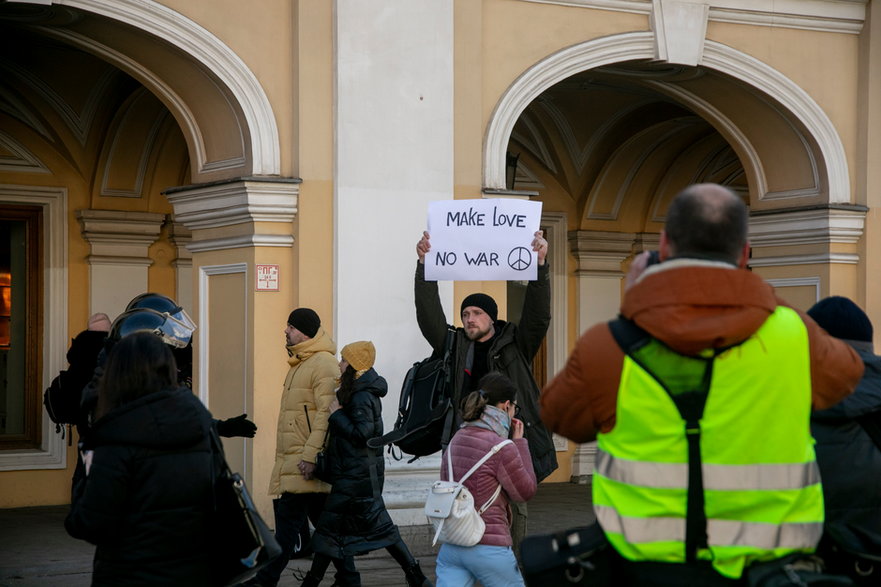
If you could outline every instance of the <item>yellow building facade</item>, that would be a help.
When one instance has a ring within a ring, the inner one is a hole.
[[[394,422],[400,383],[408,367],[431,352],[416,327],[412,295],[416,243],[425,227],[428,202],[453,198],[526,197],[542,202],[542,222],[550,242],[553,288],[552,326],[535,370],[540,380],[554,375],[582,330],[617,313],[625,269],[634,255],[656,246],[669,200],[688,183],[712,181],[732,187],[750,206],[751,267],[801,309],[832,294],[851,296],[877,323],[881,318],[879,201],[881,197],[881,7],[867,0],[264,0],[252,2],[176,0],[36,0],[0,3],[0,282],[6,293],[0,319],[0,344],[6,376],[0,402],[0,508],[68,503],[76,445],[57,433],[42,406],[42,391],[66,364],[65,351],[94,311],[116,316],[136,294],[152,290],[177,299],[196,321],[194,390],[218,419],[248,413],[260,428],[254,440],[226,440],[232,467],[242,471],[266,512],[281,387],[287,368],[282,331],[291,308],[313,307],[340,346],[361,338],[375,341],[378,368],[393,388],[384,405],[387,428]],[[439,464],[437,456],[412,462],[389,460],[385,496],[399,524],[422,524],[421,499]],[[519,283],[459,282],[440,286],[449,320],[465,295],[483,290],[500,300],[501,317],[515,314]],[[592,472],[592,448],[557,440],[560,468],[547,482],[581,481]]]

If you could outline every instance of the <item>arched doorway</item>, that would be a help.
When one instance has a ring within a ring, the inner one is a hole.
[[[687,184],[713,181],[730,187],[742,196],[751,209],[752,266],[798,305],[809,305],[828,289],[832,265],[855,267],[865,208],[851,204],[851,183],[842,142],[824,111],[796,84],[764,63],[721,44],[706,40],[698,64],[684,65],[657,60],[654,32],[606,36],[571,47],[546,58],[519,76],[499,100],[487,129],[484,154],[484,184],[486,188],[536,191],[547,209],[563,212],[567,218],[570,250],[575,258],[576,301],[570,307],[569,341],[574,341],[583,329],[617,314],[624,268],[633,254],[655,247],[669,200]],[[592,471],[592,446],[577,448],[570,475],[580,480]],[[513,184],[505,181],[506,162],[517,161]],[[854,250],[839,256],[842,244]]]
[[[74,453],[44,414],[40,399],[51,378],[66,366],[65,353],[71,337],[82,329],[89,314],[98,310],[115,316],[134,295],[151,289],[178,299],[192,315],[203,318],[197,343],[198,391],[220,417],[236,415],[251,405],[252,371],[247,352],[256,352],[248,322],[253,319],[250,281],[243,258],[260,260],[251,249],[262,238],[254,220],[290,224],[295,215],[298,179],[282,178],[282,149],[276,117],[261,84],[239,56],[205,28],[161,4],[122,0],[108,4],[73,0],[62,5],[7,2],[0,5],[0,206],[35,206],[42,220],[36,239],[43,252],[26,260],[44,276],[38,298],[27,309],[42,332],[30,354],[36,374],[31,384],[15,392],[26,396],[39,424],[28,446],[4,446],[0,430],[0,470],[67,469]],[[33,502],[58,503],[66,499],[69,476],[60,471],[58,484],[20,483],[44,488],[46,495],[27,496]],[[239,470],[249,472],[249,449],[242,443],[228,449]],[[231,339],[217,362],[209,369],[207,350]],[[209,330],[208,316],[225,313],[225,333]],[[290,249],[294,236],[272,233],[271,246]],[[208,263],[198,258],[224,247],[233,251]],[[195,241],[202,243],[196,255],[186,248]],[[229,296],[214,295],[209,306],[209,293],[227,289]],[[212,240],[198,236],[202,230],[212,230]],[[213,188],[193,196],[194,186]],[[234,232],[239,241],[227,239],[226,232]]]

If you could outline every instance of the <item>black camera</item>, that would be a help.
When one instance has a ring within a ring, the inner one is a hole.
[[[657,264],[661,262],[658,250],[654,250],[649,252],[649,256],[646,265],[646,267]]]

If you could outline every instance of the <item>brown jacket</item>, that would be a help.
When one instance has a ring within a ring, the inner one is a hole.
[[[621,308],[621,314],[673,349],[684,354],[694,354],[704,349],[725,347],[743,341],[756,331],[779,305],[789,306],[776,296],[771,286],[754,273],[717,263],[687,259],[677,259],[650,267],[626,293]],[[594,440],[598,432],[608,433],[615,425],[618,389],[624,354],[614,339],[607,323],[593,325],[580,337],[564,368],[543,390],[541,396],[542,418],[550,430],[579,443]],[[808,330],[811,367],[812,403],[815,410],[832,406],[852,392],[863,374],[863,364],[858,355],[845,343],[830,336],[804,313],[798,311]]]

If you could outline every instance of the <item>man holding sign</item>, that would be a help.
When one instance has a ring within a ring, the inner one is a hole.
[[[548,245],[541,230],[534,230],[531,241],[519,242],[534,259],[535,276],[528,284],[519,324],[498,320],[498,307],[491,296],[481,293],[471,294],[464,299],[460,309],[463,327],[457,328],[453,353],[453,405],[456,411],[454,424],[445,430],[443,445],[447,444],[450,436],[458,427],[460,399],[476,389],[481,376],[492,371],[502,372],[517,385],[516,405],[520,409],[516,417],[523,422],[537,480],[541,481],[557,468],[556,454],[551,435],[540,419],[538,406],[539,388],[533,378],[531,364],[546,334],[550,321],[550,291],[549,266],[546,260]],[[426,280],[427,261],[439,246],[431,241],[427,230],[416,246],[418,258],[415,280],[415,302],[418,324],[423,335],[435,351],[442,352],[448,325],[438,294],[437,282]],[[519,544],[526,533],[527,510],[526,503],[512,503],[513,515],[511,532],[515,552],[519,552]]]

